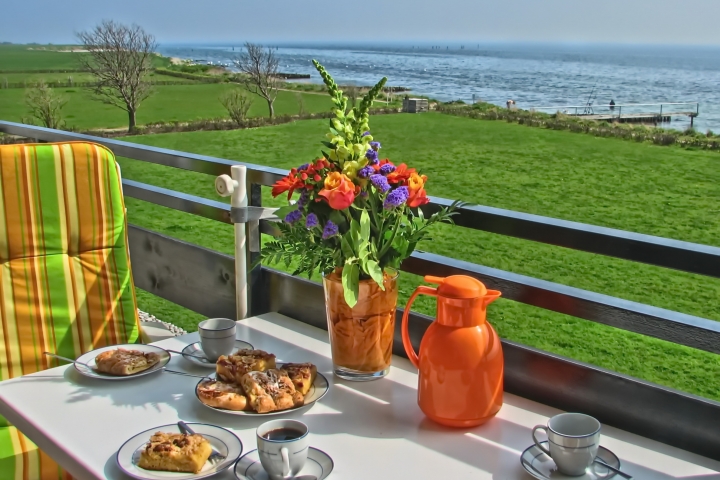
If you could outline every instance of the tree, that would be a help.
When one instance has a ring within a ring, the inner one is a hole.
[[[63,127],[64,123],[61,110],[67,102],[64,98],[57,94],[41,80],[37,85],[26,91],[25,98],[26,104],[30,110],[30,114],[33,119],[38,121],[43,126],[54,129],[58,129]]]
[[[269,115],[272,119],[274,113],[273,103],[277,95],[279,83],[278,72],[278,60],[271,48],[266,49],[259,45],[253,44],[249,42],[245,44],[245,51],[235,63],[241,73],[240,80],[248,91],[263,98],[268,103]]]
[[[227,111],[232,120],[240,127],[247,117],[247,114],[252,104],[252,100],[240,91],[236,89],[227,92],[220,97],[220,101]]]
[[[79,55],[81,66],[95,77],[97,83],[89,88],[102,102],[124,109],[128,113],[129,131],[134,130],[136,123],[136,113],[142,101],[149,97],[152,92],[151,85],[145,78],[152,69],[152,58],[157,45],[155,38],[136,25],[128,26],[112,21],[104,20],[91,31],[81,32],[76,34],[88,54]]]

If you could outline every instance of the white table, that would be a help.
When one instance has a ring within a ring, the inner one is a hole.
[[[482,426],[470,429],[451,429],[440,426],[424,418],[416,403],[417,373],[406,359],[394,357],[390,375],[382,380],[366,383],[346,382],[333,377],[329,346],[326,332],[277,314],[268,314],[239,322],[238,336],[259,348],[275,353],[280,361],[312,361],[333,385],[324,400],[304,412],[286,415],[301,420],[309,425],[313,445],[332,456],[336,465],[330,479],[424,479],[531,480],[519,464],[519,455],[531,442],[531,427],[543,423],[558,410],[509,394],[505,394],[503,407],[495,419]],[[241,438],[245,452],[255,449],[255,428],[268,418],[231,416],[213,411],[199,404],[194,395],[195,378],[163,373],[121,382],[91,380],[81,376],[72,367],[64,366],[0,383],[0,412],[78,479],[126,479],[115,463],[116,450],[130,437],[143,430],[181,420],[216,424],[232,430]],[[604,427],[602,443],[621,457],[623,469],[640,479],[675,479],[720,480],[720,463],[703,457],[610,427]],[[198,339],[195,333],[158,342],[159,346],[177,350]],[[174,355],[167,368],[203,374],[208,371]],[[228,472],[216,478],[229,479],[235,476]]]

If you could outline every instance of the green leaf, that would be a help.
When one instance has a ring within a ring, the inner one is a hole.
[[[336,136],[340,135],[339,134],[338,131],[334,128],[331,121],[330,133],[331,133]]]
[[[295,210],[297,210],[297,205],[288,205],[283,207],[282,207],[277,210],[274,215],[281,219],[281,220],[285,218],[286,215]]]
[[[360,232],[361,230],[359,222],[357,220],[353,219],[350,224],[350,230],[352,242],[355,244],[359,244],[360,241],[362,237],[361,236]]]
[[[334,144],[326,141],[322,141],[321,143],[326,147],[331,149],[335,149],[337,147]]]
[[[360,217],[360,238],[366,240],[370,239],[370,218],[367,210],[363,210]]]
[[[346,263],[343,268],[342,275],[342,282],[344,293],[344,297],[346,302],[351,308],[355,306],[357,302],[359,291],[359,269],[357,263],[348,264]]]
[[[378,263],[373,260],[368,260],[366,264],[366,271],[373,279],[383,291],[385,290],[384,283],[383,274],[382,270],[378,264]]]
[[[347,259],[357,256],[355,251],[351,242],[348,238],[350,234],[346,233],[342,238],[341,242],[341,246],[343,254]]]

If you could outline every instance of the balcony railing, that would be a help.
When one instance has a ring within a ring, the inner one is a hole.
[[[708,400],[503,339],[505,359],[505,391],[565,410],[580,411],[597,417],[601,422],[715,459],[720,460],[720,403]],[[417,252],[402,264],[402,270],[419,275],[471,275],[483,281],[490,288],[502,290],[504,298],[706,351],[720,355],[720,326],[719,322],[425,252]],[[469,228],[720,278],[720,248],[483,206],[461,208],[454,228]],[[233,257],[132,225],[129,234],[133,273],[137,287],[207,316],[235,317],[235,274]],[[0,132],[48,142],[85,140],[105,145],[118,156],[211,175],[230,174],[230,165],[246,165],[249,205],[261,206],[261,186],[269,186],[287,173],[280,169],[15,123],[0,121]],[[248,272],[249,310],[252,315],[275,311],[326,330],[323,293],[321,285],[262,266]],[[232,223],[228,204],[125,179],[124,195],[224,223]],[[277,233],[270,220],[247,223],[249,265],[256,260],[260,246],[260,233]],[[413,313],[409,330],[416,348],[431,318]],[[431,213],[451,201],[434,197],[425,212]],[[405,355],[397,330],[394,354]]]

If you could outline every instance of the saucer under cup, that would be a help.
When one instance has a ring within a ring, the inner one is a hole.
[[[216,367],[216,362],[208,360],[203,351],[200,342],[196,342],[187,346],[182,350],[183,358],[192,363],[198,366],[215,369]],[[234,346],[232,352],[244,349],[254,349],[253,345],[247,342],[240,340],[235,340]],[[197,358],[202,357],[204,358]]]
[[[526,471],[535,478],[541,480],[600,480],[621,479],[619,475],[596,462],[587,467],[584,473],[578,476],[565,475],[559,471],[553,459],[547,456],[538,446],[533,444],[524,451],[521,456],[521,464]],[[601,446],[597,450],[597,458],[603,461],[610,466],[621,469],[621,462],[613,452]],[[542,446],[547,448],[547,442],[540,442]]]
[[[330,456],[326,453],[313,447],[309,447],[307,459],[303,468],[295,477],[297,479],[312,479],[323,480],[328,477],[333,470],[334,464]],[[235,475],[238,480],[271,480],[267,473],[263,468],[259,458],[257,450],[253,450],[241,458],[237,463],[235,467]]]

